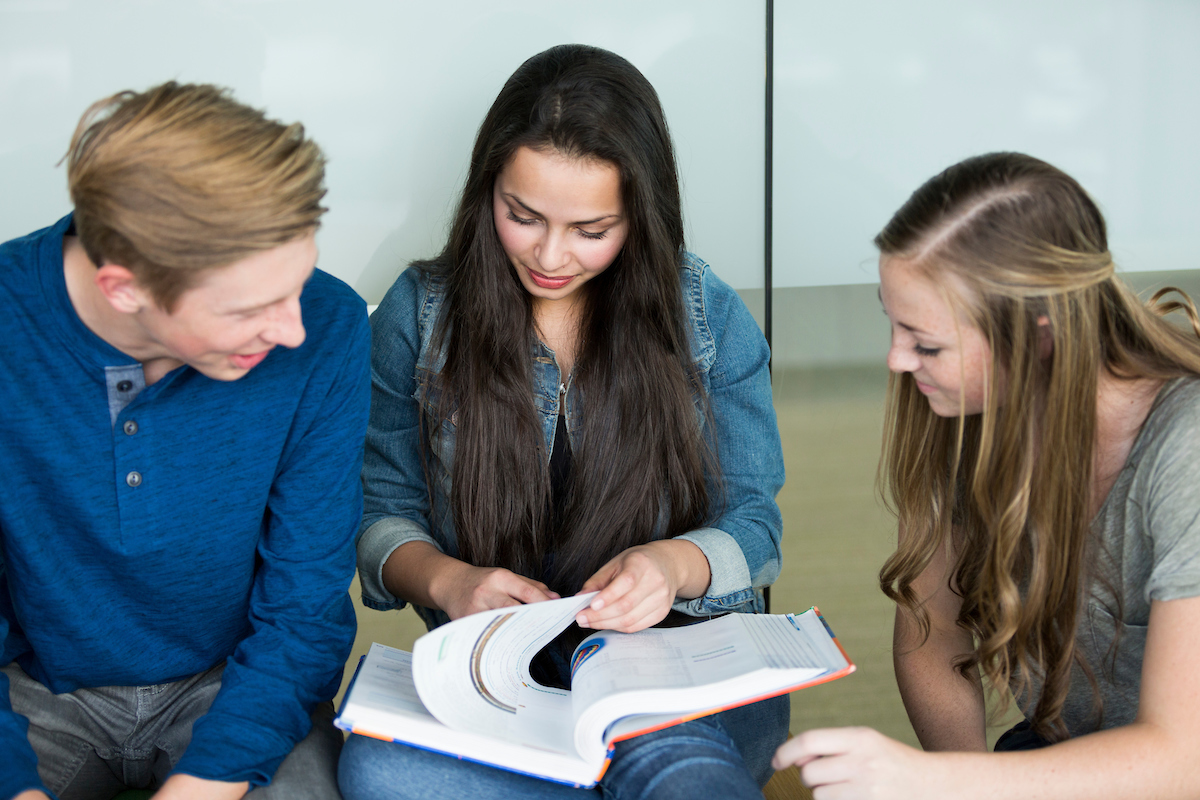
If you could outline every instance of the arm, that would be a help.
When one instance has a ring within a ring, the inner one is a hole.
[[[775,767],[799,763],[805,784],[815,788],[814,797],[857,797],[994,798],[1024,797],[1065,800],[1097,798],[1187,798],[1200,796],[1200,764],[1195,757],[1194,744],[1200,737],[1200,673],[1194,667],[1200,660],[1200,597],[1153,602],[1144,657],[1138,715],[1132,724],[1075,738],[1041,750],[1009,753],[922,753],[867,729],[825,729],[805,732],[782,746],[776,754]]]
[[[5,766],[0,772],[0,798],[13,798],[17,800],[45,800],[46,796],[36,768],[37,757],[27,737],[28,720],[13,710],[9,694],[9,681],[6,673],[0,672],[0,760]],[[9,590],[3,551],[0,547],[0,598],[4,598],[1,602],[7,602]],[[5,643],[9,634],[8,617],[0,613],[0,646]]]
[[[541,584],[503,569],[474,567],[456,558],[455,542],[437,540],[430,533],[428,496],[421,452],[419,403],[416,398],[418,363],[422,348],[422,332],[418,320],[430,310],[416,270],[410,268],[397,280],[371,318],[372,335],[371,406],[363,465],[364,513],[357,549],[364,604],[377,609],[402,608],[409,601],[445,612],[452,619],[477,611],[558,597]],[[427,459],[436,459],[436,454],[424,453]]]
[[[682,270],[686,302],[702,297],[703,314],[694,331],[696,351],[707,368],[707,391],[711,425],[707,432],[720,460],[723,507],[710,526],[628,550],[604,567],[585,584],[584,590],[604,589],[578,622],[593,627],[636,631],[662,619],[671,608],[695,616],[761,609],[758,591],[774,581],[780,570],[782,521],[775,498],[784,480],[782,450],[772,401],[769,369],[770,351],[756,323],[736,293],[693,257],[689,268]],[[716,497],[717,485],[710,482],[710,489]]]
[[[221,686],[208,712],[195,723],[191,740],[177,765],[169,796],[192,796],[193,778],[226,783],[203,789],[208,796],[235,796],[243,781],[256,785],[267,784],[282,760],[310,730],[309,714],[317,703],[333,697],[355,633],[354,610],[347,591],[354,569],[353,538],[361,512],[359,477],[362,439],[366,425],[369,351],[365,315],[342,311],[312,339],[314,349],[305,353],[309,370],[265,500],[264,525],[256,550],[257,561],[248,604],[247,634],[227,660]],[[340,284],[327,291],[349,294]]]
[[[972,636],[956,624],[962,601],[951,589],[950,558],[945,548],[939,548],[932,561],[914,583],[914,592],[922,599],[930,620],[929,637],[923,642],[917,621],[906,611],[898,607],[896,612],[893,654],[895,673],[904,705],[917,736],[926,751],[986,751],[985,708],[982,687],[976,670],[969,681],[964,679],[953,666],[957,658],[973,651]]]
[[[800,763],[805,783],[819,787],[814,795],[895,797],[901,794],[933,798],[950,797],[1113,798],[1186,798],[1200,796],[1200,763],[1195,759],[1194,744],[1200,736],[1200,638],[1194,634],[1200,625],[1200,528],[1194,489],[1200,462],[1200,440],[1194,434],[1200,413],[1200,400],[1171,412],[1167,423],[1146,421],[1142,433],[1152,441],[1136,465],[1129,495],[1122,507],[1132,509],[1125,536],[1147,549],[1153,565],[1147,583],[1123,587],[1127,597],[1140,591],[1150,601],[1136,715],[1130,724],[1082,736],[1036,751],[1005,753],[921,753],[866,729],[811,730],[779,749],[776,764]]]
[[[383,581],[389,592],[417,604],[445,611],[451,619],[486,610],[559,598],[558,594],[549,590],[543,583],[529,579],[502,568],[480,568],[444,554],[431,543],[416,540],[400,545],[383,565]]]

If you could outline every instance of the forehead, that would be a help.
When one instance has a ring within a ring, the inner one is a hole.
[[[522,146],[515,152],[497,178],[496,187],[501,194],[510,194],[533,210],[544,213],[553,213],[575,219],[590,219],[601,213],[619,214],[621,210],[619,171],[613,163],[598,159],[569,157],[556,150],[537,150]]]
[[[970,312],[970,291],[959,276],[950,271],[896,255],[880,255],[880,298],[886,311],[893,320],[910,327],[939,332],[955,329],[963,325],[974,327]]]
[[[273,248],[256,253],[227,265],[204,270],[193,286],[181,294],[178,307],[203,305],[216,312],[248,308],[273,303],[286,298],[301,289],[314,269],[317,257],[317,250],[314,231]]]

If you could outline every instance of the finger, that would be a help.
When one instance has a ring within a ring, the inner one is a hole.
[[[865,737],[873,733],[872,729],[857,727],[844,727],[842,728],[831,728],[811,729],[798,735],[781,747],[789,747],[789,751],[798,758],[805,757],[809,759],[824,756],[844,754],[862,745]]]
[[[631,592],[600,611],[585,611],[590,627],[601,629],[610,629],[626,632],[633,632],[649,627],[665,618],[671,608],[673,600],[666,591],[660,590],[638,598],[639,589]],[[628,611],[626,603],[632,604]]]
[[[803,752],[800,738],[791,738],[778,747],[772,759],[772,767],[777,771],[782,770],[792,765],[801,766],[817,756]]]
[[[558,596],[550,591],[544,584],[526,579],[512,573],[513,580],[507,581],[504,590],[509,596],[522,603],[533,603],[557,598]]]
[[[633,633],[650,627],[661,620],[666,616],[665,612],[654,611],[646,614],[627,614],[612,620],[601,622],[594,621],[588,626],[600,630],[613,630],[628,633]]]
[[[591,602],[589,609],[599,611],[610,606],[620,606],[622,610],[618,613],[627,613],[641,600],[644,593],[637,591],[645,579],[635,570],[630,568],[629,563],[622,563],[619,569],[610,578],[608,583]]]
[[[612,576],[619,568],[619,556],[618,559],[611,560],[598,570],[593,576],[588,579],[580,590],[579,594],[585,594],[589,592],[602,590],[610,581]]]
[[[632,591],[636,586],[633,577],[620,573],[609,585],[592,600],[589,606],[577,615],[577,621],[581,626],[612,628],[614,622],[632,611],[642,599]],[[602,621],[604,625],[597,625],[595,621]]]

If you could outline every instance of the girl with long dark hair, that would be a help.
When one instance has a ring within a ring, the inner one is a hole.
[[[1200,739],[1200,364],[1200,327],[1191,300],[1143,303],[1115,274],[1104,219],[1078,182],[1044,162],[1016,153],[996,153],[959,162],[919,188],[879,234],[881,299],[892,328],[890,393],[881,477],[899,520],[899,546],[880,572],[881,587],[897,604],[894,659],[901,694],[921,744],[924,754],[863,728],[808,731],[780,748],[776,764],[798,763],[816,797],[1194,798],[1200,795],[1195,745]],[[986,755],[983,673],[1004,711],[1014,696],[1027,718],[996,742],[1001,755]],[[1180,328],[1162,317],[1172,310],[1185,310],[1191,326]]]
[[[450,236],[440,256],[405,270],[373,316],[373,404],[364,465],[365,514],[358,552],[365,604],[385,610],[412,602],[430,627],[473,612],[594,590],[600,592],[567,635],[535,662],[538,677],[551,685],[570,682],[566,657],[587,628],[639,631],[669,617],[763,611],[762,591],[779,573],[781,519],[774,499],[784,475],[771,397],[766,343],[738,296],[684,247],[680,199],[672,144],[657,96],[642,74],[623,58],[596,48],[567,44],[532,57],[507,81],[480,127]],[[777,698],[620,743],[600,789],[622,797],[755,796],[770,773],[769,755],[787,733],[787,699]],[[355,735],[346,748],[339,773],[345,797],[510,796],[561,797],[579,790]]]

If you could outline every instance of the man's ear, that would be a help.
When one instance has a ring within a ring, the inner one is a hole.
[[[127,267],[109,263],[98,268],[95,275],[95,282],[100,291],[116,311],[123,313],[137,313],[150,302],[149,293],[138,284],[134,275]]]
[[[1037,318],[1038,342],[1038,350],[1039,358],[1044,361],[1048,359],[1053,353],[1053,338],[1049,320],[1046,315],[1041,315]]]

